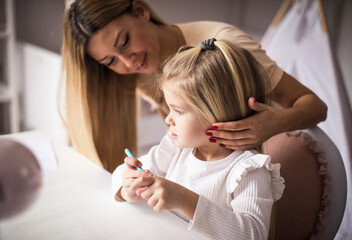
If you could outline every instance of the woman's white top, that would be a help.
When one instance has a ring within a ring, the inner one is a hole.
[[[193,153],[193,149],[180,149],[175,146],[171,138],[167,134],[158,145],[153,147],[148,154],[138,158],[143,164],[143,169],[148,169],[156,176],[162,177],[182,185],[200,195],[195,212],[193,220],[187,219],[181,212],[176,213],[190,222],[188,229],[202,234],[210,239],[267,239],[269,230],[271,211],[273,202],[281,198],[284,188],[284,180],[280,175],[280,164],[270,164],[270,156],[251,151],[235,151],[225,158],[217,161],[203,161],[196,158]],[[112,185],[114,195],[122,187],[122,174],[125,169],[125,165],[121,165],[113,172]]]

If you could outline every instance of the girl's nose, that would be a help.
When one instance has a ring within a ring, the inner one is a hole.
[[[173,125],[173,121],[171,115],[172,114],[168,114],[166,118],[165,119],[165,123],[169,125]]]

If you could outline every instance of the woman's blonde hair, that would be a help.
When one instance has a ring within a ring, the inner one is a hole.
[[[79,151],[90,159],[101,165],[106,169],[111,172],[122,162],[125,156],[123,150],[128,146],[135,154],[137,150],[136,102],[137,74],[124,76],[119,75],[92,59],[86,52],[85,47],[91,36],[114,19],[124,14],[132,13],[132,0],[77,0],[65,11],[63,29],[64,34],[62,54],[62,71],[63,75],[59,89],[59,99],[57,103],[61,104],[61,96],[65,97],[64,115],[63,119],[66,124],[74,144]],[[144,1],[139,1],[151,13],[151,21],[157,24],[165,24]],[[62,112],[61,106],[59,106],[60,112]]]
[[[260,64],[248,50],[234,45],[226,41],[219,40],[214,42],[214,49],[209,50],[205,50],[198,46],[192,47],[187,46],[180,49],[176,55],[166,62],[162,70],[160,81],[161,88],[167,82],[190,104],[198,113],[201,116],[211,124],[218,122],[234,121],[246,118],[254,113],[248,106],[248,101],[250,97],[254,97],[257,101],[266,103],[266,92],[268,79],[267,74]]]

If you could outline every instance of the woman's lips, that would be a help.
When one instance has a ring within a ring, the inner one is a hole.
[[[172,133],[171,132],[171,136],[174,138],[178,137],[177,136],[176,134]]]
[[[142,62],[137,69],[139,71],[141,71],[147,68],[148,64],[147,59],[147,54],[145,53],[144,57]]]

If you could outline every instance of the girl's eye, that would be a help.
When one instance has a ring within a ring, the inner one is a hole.
[[[126,47],[129,41],[129,35],[127,32],[125,40],[122,46],[123,48]]]
[[[115,59],[115,57],[114,57],[106,64],[109,68],[111,66]]]
[[[184,114],[183,113],[183,112],[176,110],[174,111],[180,115]]]

